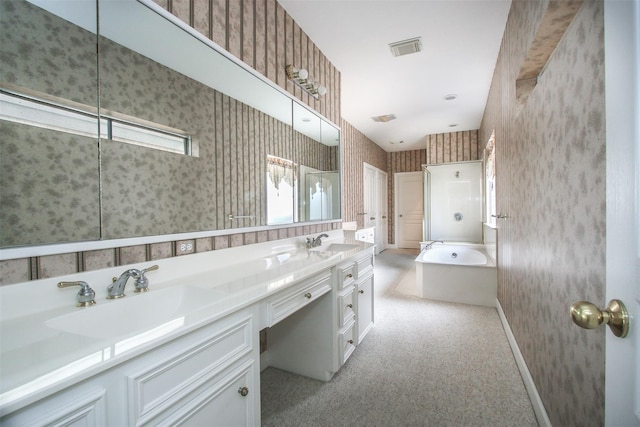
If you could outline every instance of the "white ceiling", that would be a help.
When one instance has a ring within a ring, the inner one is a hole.
[[[511,0],[426,0],[412,1],[394,0],[388,1],[352,0],[277,0],[341,73],[342,94],[341,105],[342,117],[388,152],[425,148],[425,135],[440,133],[478,129],[482,118]],[[418,36],[422,37],[423,52],[393,58],[388,44]],[[395,113],[397,119],[384,123],[374,122],[371,117]],[[454,101],[447,101],[442,98],[450,93],[458,96]]]

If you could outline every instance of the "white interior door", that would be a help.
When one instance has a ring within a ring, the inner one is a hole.
[[[395,223],[396,225],[396,239],[398,248],[418,248],[423,234],[423,183],[422,172],[395,173],[396,213]]]
[[[387,189],[388,181],[388,175],[381,171],[377,171],[376,175],[377,183],[377,187],[376,191],[377,195],[377,210],[376,231],[375,236],[376,242],[379,252],[385,250],[388,242],[388,193]]]
[[[640,426],[640,327],[638,323],[640,312],[640,144],[640,122],[639,117],[640,111],[640,56],[638,39],[640,35],[640,0],[625,1],[605,0],[606,139],[607,200],[606,245],[606,300],[619,299],[627,306],[631,320],[629,334],[625,339],[617,338],[608,330],[606,336],[605,408],[605,425],[610,426]]]
[[[363,228],[374,227],[377,215],[376,190],[375,191],[376,183],[376,173],[375,168],[365,163],[363,168],[364,172],[363,181],[364,189],[364,211],[363,209],[364,217]]]

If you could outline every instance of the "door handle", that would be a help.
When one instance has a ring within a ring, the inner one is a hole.
[[[497,219],[506,219],[510,217],[506,214],[499,213],[496,215],[497,214],[492,214],[491,216]]]
[[[370,220],[375,220],[375,217],[370,217]]]
[[[382,216],[382,219],[386,219],[387,217],[386,216]]]
[[[402,218],[403,216],[404,215],[400,214],[399,217]]]
[[[603,324],[607,324],[615,336],[622,338],[627,336],[629,329],[629,317],[628,312],[624,304],[620,300],[612,299],[605,310],[598,309],[594,304],[586,301],[579,301],[573,304],[570,309],[570,314],[574,323],[583,328],[588,329],[593,329]]]

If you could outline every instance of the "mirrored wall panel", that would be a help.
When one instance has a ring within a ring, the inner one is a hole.
[[[20,0],[2,0],[0,4],[0,137],[0,243],[1,247],[100,239],[98,100],[96,42],[96,3],[65,1],[49,2],[54,10],[48,11],[35,4]],[[65,18],[58,16],[65,11],[71,12]]]
[[[341,218],[338,164],[339,130],[280,90],[229,58],[228,53],[218,51],[212,43],[148,0],[111,0],[99,2],[99,12],[93,2],[8,0],[0,2],[3,38],[0,85],[2,98],[0,170],[2,206],[0,213],[0,247],[149,236],[283,224]]]

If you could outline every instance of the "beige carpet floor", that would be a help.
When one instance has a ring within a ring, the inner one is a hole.
[[[414,261],[416,254],[388,250],[376,257],[375,282],[375,326],[338,373],[328,382],[317,381],[272,368],[266,369],[261,376],[262,426],[537,426],[536,419],[496,310],[492,308],[424,300],[411,293],[411,279],[415,272]]]

